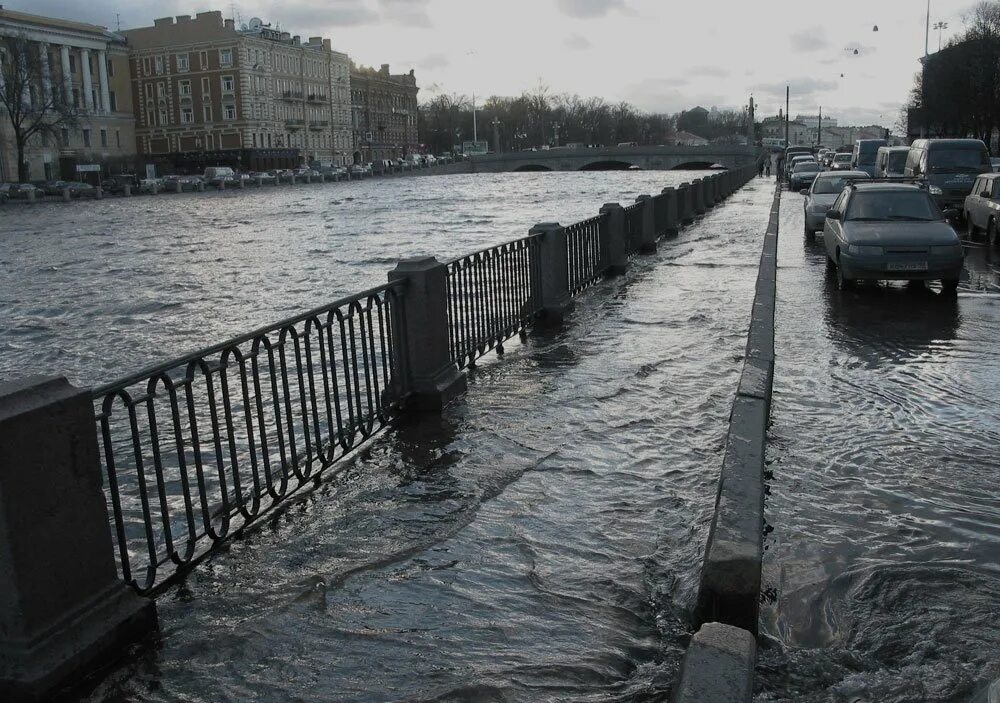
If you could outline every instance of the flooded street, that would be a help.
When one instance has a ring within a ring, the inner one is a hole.
[[[227,547],[157,599],[161,630],[155,648],[102,682],[91,701],[262,700],[337,701],[655,701],[669,691],[684,650],[728,418],[745,342],[757,261],[773,193],[769,185],[753,183],[650,256],[638,257],[626,276],[599,284],[578,299],[572,323],[561,332],[511,344],[500,362],[492,355],[471,374],[469,393],[449,407],[443,418],[392,425],[330,481]]]
[[[532,225],[546,220],[569,224],[596,214],[604,202],[632,203],[635,196],[699,177],[703,172],[632,172],[607,172],[490,174],[372,180],[219,192],[172,194],[0,209],[0,377],[62,373],[75,383],[97,386],[156,362],[161,362],[382,283],[400,258],[433,254],[442,261],[524,236]]]
[[[801,195],[785,192],[781,206],[774,398],[768,451],[771,477],[766,512],[771,531],[765,555],[762,640],[758,658],[758,701],[965,702],[1000,675],[1000,507],[997,484],[1000,455],[1000,289],[997,284],[1000,261],[977,243],[966,243],[966,268],[957,299],[938,295],[938,290],[884,284],[840,292],[827,272],[821,240],[803,240]]]

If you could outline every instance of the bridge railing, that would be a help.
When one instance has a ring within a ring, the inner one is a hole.
[[[630,264],[625,249],[649,253],[655,217],[650,200],[642,197],[643,220],[608,202],[600,215],[566,227],[540,222],[529,236],[443,263],[431,257],[408,259],[389,272],[389,283],[123,378],[91,392],[55,377],[0,384],[0,511],[0,551],[14,566],[0,583],[0,620],[31,637],[13,641],[15,662],[35,662],[32,645],[57,631],[61,641],[101,641],[101,655],[129,644],[155,625],[155,617],[139,619],[133,614],[152,610],[149,602],[124,589],[150,595],[176,579],[226,539],[245,530],[299,492],[316,485],[320,475],[387,426],[395,413],[440,408],[466,387],[462,369],[536,321],[561,325],[572,308],[571,298],[603,276],[622,275]],[[727,196],[753,176],[752,166],[691,183],[689,190],[714,186]],[[33,664],[19,673],[49,682],[66,663],[52,660],[48,677],[39,678]],[[691,197],[676,198],[678,221],[690,222]],[[100,656],[76,660],[67,665],[79,674]],[[56,589],[59,598],[41,598]]]
[[[575,296],[598,281],[603,273],[601,258],[601,238],[606,235],[608,215],[603,214],[575,223],[566,227],[568,271],[568,290],[571,295]]]
[[[121,577],[141,592],[150,591],[220,542],[260,518],[387,424],[394,401],[399,365],[392,355],[400,284],[387,284],[101,387],[92,394]]]
[[[541,310],[541,274],[539,266],[539,237],[534,235],[476,252],[447,263],[447,302],[450,357],[460,367],[473,366],[476,360],[493,348],[502,347],[503,342],[526,328]]]

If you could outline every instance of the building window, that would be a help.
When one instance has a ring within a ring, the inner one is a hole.
[[[146,118],[146,122],[147,126],[154,126],[154,114],[152,110],[146,110],[145,114]]]
[[[199,54],[199,58],[200,67],[203,71],[208,68],[208,51],[202,51]]]
[[[210,94],[210,79],[207,77],[202,77],[202,94],[203,98]]]
[[[178,92],[181,97],[191,97],[191,82],[188,80],[178,81]]]
[[[232,104],[228,104],[223,106],[224,114],[224,119],[229,120],[236,120],[236,106]]]
[[[79,88],[73,87],[73,103],[76,107],[81,108],[83,107],[81,93]]]
[[[189,54],[184,53],[176,55],[176,60],[177,70],[180,72],[185,72],[189,71]]]
[[[82,131],[83,139],[83,143],[85,147],[91,147],[91,130],[85,127]]]
[[[190,124],[194,122],[193,109],[189,107],[185,107],[181,109],[181,122],[184,124]]]
[[[158,55],[154,57],[155,69],[156,74],[160,74],[163,73],[163,57]]]
[[[121,134],[119,129],[115,129],[116,141],[116,146],[120,148],[121,146]]]
[[[110,109],[112,112],[116,112],[117,108],[116,95],[114,91],[109,91],[109,99]]]
[[[145,85],[145,94],[147,99],[150,100],[153,98],[153,84],[147,82]]]
[[[68,128],[61,128],[61,142],[63,147],[70,147],[70,139],[69,132]]]
[[[212,109],[210,105],[204,105],[203,108],[203,118],[205,123],[212,123]]]
[[[159,109],[159,123],[162,127],[169,124],[169,115],[167,109]]]
[[[233,76],[229,75],[225,76],[222,76],[221,81],[222,93],[232,93],[234,90],[234,81]]]
[[[71,54],[69,56],[69,61],[70,69],[71,73],[76,73],[76,59],[75,55]]]
[[[149,57],[144,57],[142,60],[143,74],[148,76],[151,72],[151,68],[150,61]]]
[[[108,147],[108,134],[106,128],[101,128],[100,132],[101,142],[101,147]]]
[[[106,68],[108,77],[114,77],[115,73],[114,72],[114,64],[111,59],[106,59]]]
[[[232,66],[233,62],[232,49],[220,49],[219,52],[220,66]]]

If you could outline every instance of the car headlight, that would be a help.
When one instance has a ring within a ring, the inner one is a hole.
[[[963,254],[963,248],[961,244],[952,244],[954,245],[932,246],[931,250],[932,255],[936,255],[943,256],[947,255],[952,256],[959,256]]]
[[[933,185],[929,185],[929,193],[932,195],[942,195],[943,191],[940,187]]]
[[[848,252],[855,255],[882,255],[884,252],[882,246],[855,245],[849,245]]]

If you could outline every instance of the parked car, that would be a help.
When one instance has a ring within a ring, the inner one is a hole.
[[[811,237],[815,231],[822,230],[824,226],[826,214],[846,186],[853,182],[869,179],[867,173],[860,171],[830,171],[817,174],[810,188],[801,191],[805,197],[803,202],[804,212],[804,234]]]
[[[137,184],[136,176],[132,174],[116,174],[104,179],[100,185],[105,191],[116,194],[124,192],[125,185],[129,186],[135,191]]]
[[[829,266],[836,269],[838,287],[847,289],[855,280],[941,280],[943,289],[950,292],[956,290],[963,265],[964,254],[958,235],[945,218],[952,213],[941,211],[925,187],[912,183],[853,183],[843,190],[826,216],[824,228],[824,244]]]
[[[218,187],[223,184],[228,185],[236,182],[236,178],[234,170],[230,167],[222,167],[216,166],[214,167],[206,167],[202,176],[202,178],[206,184]]]
[[[255,172],[250,174],[252,179],[255,181],[260,180],[264,184],[274,184],[276,180],[275,174],[268,172]]]
[[[852,154],[848,153],[838,153],[834,155],[831,165],[831,170],[845,170],[843,171],[853,170],[851,165],[852,159]]]
[[[163,179],[158,178],[145,178],[139,180],[138,187],[138,193],[151,193],[155,190],[162,191],[164,187]]]
[[[992,157],[990,160],[993,172],[1000,172],[1000,158]]]
[[[854,147],[852,152],[851,167],[852,170],[861,170],[867,172],[871,177],[875,177],[875,160],[878,149],[887,145],[886,139],[862,139],[855,141]]]
[[[0,185],[7,199],[27,199],[30,193],[34,193],[36,197],[41,195],[45,192],[30,183],[4,183]]]
[[[906,159],[910,148],[905,146],[895,147],[884,146],[879,148],[876,154],[875,167],[875,178],[881,179],[888,178],[901,177],[904,175]]]
[[[904,171],[904,176],[926,179],[930,194],[941,208],[963,208],[965,201],[978,175],[993,172],[989,154],[984,143],[976,139],[918,139],[913,142],[909,151]]]
[[[1000,218],[1000,174],[996,173],[980,174],[973,185],[971,193],[965,199],[963,213],[969,239],[974,238],[978,231],[985,231],[985,238],[988,245],[992,247],[1000,245],[998,233],[998,218]]]
[[[66,181],[60,180],[52,180],[44,183],[40,188],[45,195],[61,196],[67,185]]]
[[[69,189],[71,197],[80,197],[94,194],[95,187],[88,183],[76,181],[66,182],[65,186]]]
[[[821,166],[813,160],[799,162],[793,168],[790,179],[790,186],[792,190],[797,190],[810,187],[813,181],[822,170]]]

